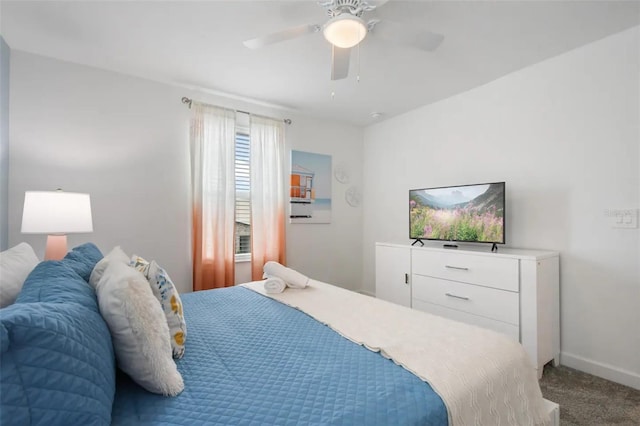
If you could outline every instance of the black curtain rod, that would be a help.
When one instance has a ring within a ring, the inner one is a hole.
[[[187,104],[190,109],[192,106],[193,100],[189,98],[183,96],[181,100],[183,104]],[[271,117],[261,116],[256,114],[252,114],[248,112],[239,110],[234,110],[237,112],[253,115],[266,118],[274,119],[276,118]],[[285,124],[290,125],[292,124],[292,120],[287,118],[282,120]]]

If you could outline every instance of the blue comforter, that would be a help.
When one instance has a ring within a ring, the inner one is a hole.
[[[309,424],[322,425],[447,425],[447,413],[443,402],[429,385],[391,361],[348,340],[300,311],[241,287],[182,294],[188,331],[185,356],[176,362],[185,382],[185,390],[177,397],[171,398],[150,394],[120,373],[113,410],[114,425],[289,425]]]

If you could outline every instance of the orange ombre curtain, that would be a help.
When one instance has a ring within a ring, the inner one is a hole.
[[[252,115],[250,129],[251,156],[250,173],[251,203],[251,260],[252,280],[261,280],[263,275],[263,265],[268,261],[274,261],[285,264],[285,199],[284,192],[285,188],[284,175],[284,123],[280,120],[276,120]]]
[[[192,182],[193,212],[193,228],[192,232],[193,246],[193,290],[197,291],[234,285],[234,272],[235,180],[234,162],[235,154],[235,111],[207,105],[194,103],[194,115],[191,122]]]

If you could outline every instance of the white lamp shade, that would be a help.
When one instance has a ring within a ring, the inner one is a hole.
[[[341,48],[352,48],[363,40],[367,33],[367,29],[364,22],[359,17],[345,13],[332,18],[325,26],[323,30],[323,34],[328,41],[335,46]]]
[[[89,194],[57,191],[26,191],[25,196],[21,232],[29,234],[53,234],[88,233],[93,231],[92,218]]]

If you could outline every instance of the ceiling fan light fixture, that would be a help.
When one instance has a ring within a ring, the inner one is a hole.
[[[344,13],[337,16],[328,21],[323,30],[324,37],[333,45],[340,48],[350,48],[355,46],[363,40],[366,35],[367,31],[366,25],[362,19],[348,13]]]

